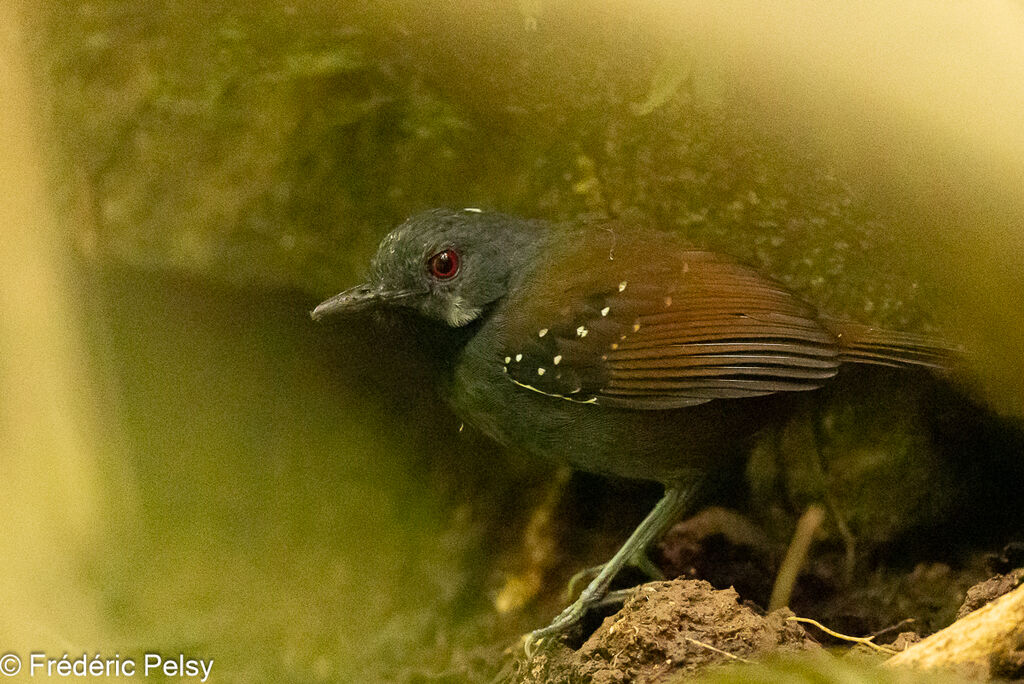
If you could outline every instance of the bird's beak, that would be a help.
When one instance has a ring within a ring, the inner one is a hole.
[[[327,316],[342,314],[351,314],[371,308],[375,303],[381,299],[381,292],[364,283],[344,291],[324,301],[314,308],[310,315],[314,321],[318,321]]]
[[[381,305],[392,304],[409,297],[416,293],[402,291],[394,292],[378,288],[368,284],[361,284],[340,293],[319,304],[311,313],[312,320],[318,321],[328,316],[354,314]]]

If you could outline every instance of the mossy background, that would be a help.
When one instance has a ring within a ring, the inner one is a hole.
[[[383,231],[426,207],[474,205],[554,219],[604,215],[680,231],[696,242],[716,245],[767,267],[824,304],[896,323],[918,322],[916,278],[901,271],[893,240],[827,164],[780,133],[759,126],[744,95],[680,46],[645,39],[646,25],[611,11],[592,12],[573,4],[546,5],[538,16],[518,4],[469,1],[445,11],[415,3],[297,3],[263,6],[231,1],[211,4],[102,2],[57,4],[40,29],[52,53],[42,55],[53,90],[55,121],[79,179],[74,197],[91,219],[77,236],[83,249],[101,260],[188,272],[238,283],[289,286],[326,294],[357,278]]]
[[[774,121],[793,112],[762,97],[686,38],[652,25],[652,16],[616,4],[465,1],[444,5],[417,2],[43,1],[16,4],[16,43],[26,56],[40,156],[24,160],[45,177],[51,261],[18,286],[29,303],[39,283],[58,283],[68,317],[55,333],[82,341],[75,359],[90,380],[76,394],[97,434],[86,452],[49,462],[11,453],[25,478],[81,514],[87,534],[76,536],[61,515],[37,517],[38,497],[10,499],[29,532],[74,541],[24,562],[7,584],[49,606],[74,596],[73,619],[40,617],[28,627],[10,607],[2,626],[14,645],[60,653],[159,650],[215,659],[215,681],[454,681],[496,669],[501,645],[551,612],[547,604],[499,617],[492,606],[549,470],[509,460],[459,424],[433,396],[412,344],[369,328],[315,327],[306,314],[319,299],[357,282],[380,236],[411,213],[434,206],[478,206],[556,220],[603,217],[670,230],[758,265],[833,315],[906,330],[936,332],[949,323],[948,283],[914,257],[929,237],[907,244],[908,214],[894,211],[863,177],[799,127]],[[91,486],[49,489],[49,478],[72,462]],[[29,339],[12,326],[6,343],[14,350]],[[9,429],[32,442],[29,423],[10,422]]]

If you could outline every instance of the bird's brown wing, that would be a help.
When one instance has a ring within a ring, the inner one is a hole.
[[[837,338],[819,322],[816,311],[773,281],[721,254],[668,246],[652,240],[609,233],[599,239],[582,239],[543,262],[508,304],[505,328],[499,334],[500,361],[509,380],[528,390],[573,401],[639,409],[663,409],[690,406],[716,399],[739,398],[818,388],[835,375],[841,360]]]

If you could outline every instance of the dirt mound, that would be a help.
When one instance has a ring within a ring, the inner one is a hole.
[[[520,666],[517,681],[527,683],[615,684],[629,682],[640,684],[659,682],[679,673],[692,673],[712,665],[748,659],[767,652],[791,652],[819,648],[797,623],[785,621],[793,613],[783,609],[764,616],[740,602],[734,589],[716,590],[707,582],[699,580],[677,580],[645,584],[635,589],[619,612],[607,618],[577,651],[560,644],[545,649]]]

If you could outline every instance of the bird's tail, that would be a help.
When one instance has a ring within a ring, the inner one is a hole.
[[[868,364],[901,368],[917,367],[940,371],[951,371],[957,366],[962,355],[960,351],[939,339],[922,335],[891,331],[860,324],[843,322],[833,322],[829,325],[839,340],[841,361],[849,363]]]

